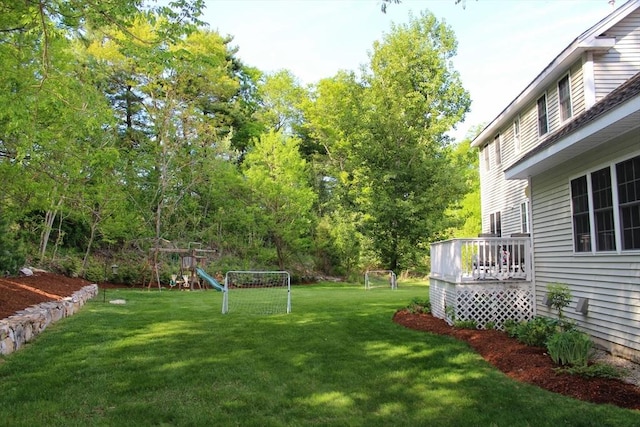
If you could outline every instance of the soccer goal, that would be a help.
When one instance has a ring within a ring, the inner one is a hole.
[[[228,271],[225,277],[223,294],[222,313],[269,314],[278,314],[291,313],[291,295],[290,274],[285,271]]]
[[[391,270],[375,270],[371,271],[367,271],[365,274],[365,289],[368,290],[376,288],[384,288],[397,289],[396,274]]]

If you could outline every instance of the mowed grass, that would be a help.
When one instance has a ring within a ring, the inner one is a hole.
[[[126,305],[103,304],[103,294],[88,303],[79,314],[57,323],[28,346],[0,362],[0,425],[17,426],[149,426],[474,426],[640,426],[640,412],[582,402],[513,381],[492,367],[461,341],[406,329],[391,322],[393,313],[416,297],[424,299],[429,292],[425,284],[400,283],[399,290],[381,289],[365,291],[362,286],[333,284],[293,287],[293,309],[291,315],[244,315],[239,313],[221,314],[221,293],[212,291],[180,292],[174,291],[108,290],[107,299],[125,298]]]

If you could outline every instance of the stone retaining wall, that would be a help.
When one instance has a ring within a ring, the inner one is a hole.
[[[51,324],[63,318],[74,314],[90,299],[98,295],[98,288],[97,284],[92,284],[84,287],[70,296],[57,301],[46,302],[38,304],[17,312],[13,315],[5,319],[0,320],[0,354],[6,355],[18,350],[26,343],[42,332]]]

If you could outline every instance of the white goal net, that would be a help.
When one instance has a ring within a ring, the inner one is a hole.
[[[228,271],[225,277],[223,296],[222,313],[265,314],[280,314],[291,313],[291,295],[290,274],[285,271]]]
[[[365,272],[365,289],[368,290],[376,288],[384,288],[397,289],[396,274],[391,270],[374,270]]]

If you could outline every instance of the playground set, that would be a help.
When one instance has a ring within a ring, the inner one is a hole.
[[[171,274],[169,284],[172,289],[177,288],[181,290],[205,289],[207,285],[217,291],[223,291],[224,287],[215,277],[207,273],[204,269],[208,260],[215,251],[196,247],[197,243],[190,243],[187,248],[173,248],[156,247],[151,250],[154,256],[153,271],[158,288],[161,289],[161,283],[157,255],[161,253],[179,257],[179,269],[177,273]],[[150,280],[147,286],[149,290],[154,280]]]

